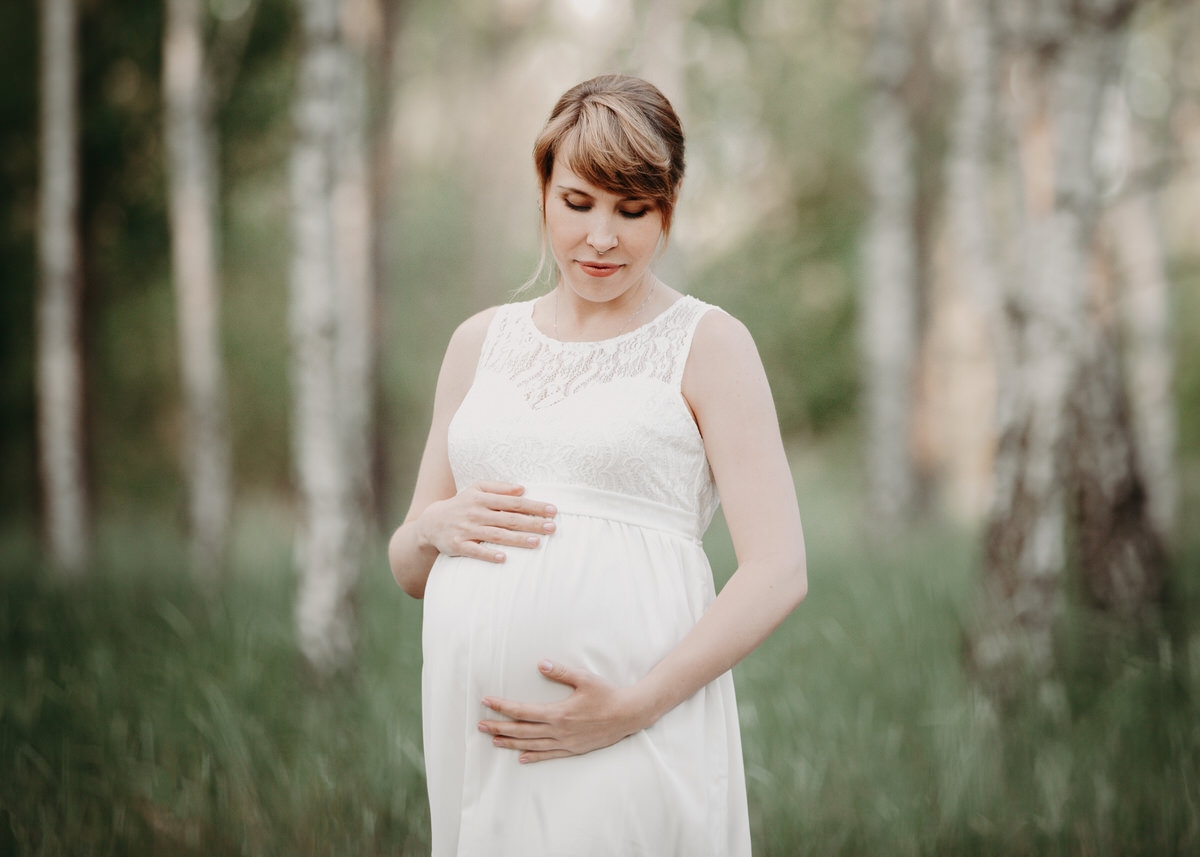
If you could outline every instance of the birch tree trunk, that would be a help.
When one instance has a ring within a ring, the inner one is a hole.
[[[294,421],[293,436],[302,518],[298,552],[300,583],[296,610],[300,651],[318,674],[327,675],[346,669],[353,661],[356,631],[353,595],[358,575],[363,534],[346,421],[342,420],[344,348],[340,303],[344,278],[338,246],[337,209],[338,157],[342,152],[339,125],[343,119],[345,67],[337,0],[304,0],[301,5],[303,39],[295,106],[296,136],[291,167],[294,248],[291,278],[290,312],[293,350]]]
[[[184,470],[186,478],[193,572],[204,579],[216,577],[223,569],[231,501],[230,449],[220,337],[219,255],[216,228],[217,181],[210,107],[210,78],[205,59],[203,0],[168,0],[163,55],[163,83],[166,119],[167,170],[172,257],[184,405]]]
[[[1137,455],[1144,477],[1148,512],[1163,540],[1169,541],[1174,530],[1179,491],[1175,472],[1176,414],[1173,388],[1174,380],[1173,336],[1171,320],[1171,291],[1162,226],[1158,215],[1157,192],[1149,187],[1131,187],[1127,184],[1108,212],[1103,226],[1107,244],[1111,247],[1118,279],[1119,313],[1125,347],[1125,367],[1129,379],[1130,409]],[[1153,169],[1152,143],[1128,108],[1123,95],[1116,90],[1109,133],[1122,136],[1129,161],[1127,173],[1137,176]]]
[[[1136,614],[1159,599],[1163,584],[1165,552],[1158,529],[1151,518],[1128,403],[1128,396],[1114,337],[1095,308],[1085,306],[1078,338],[1073,341],[1076,349],[1072,388],[1067,404],[1069,441],[1064,449],[1077,560],[1088,592],[1099,606],[1124,614]],[[1090,292],[1088,274],[1098,251],[1094,241],[1100,215],[1096,203],[1099,192],[1093,157],[1070,157],[1071,152],[1092,151],[1088,144],[1097,139],[1107,83],[1120,74],[1135,0],[1095,0],[1082,6],[1084,20],[1077,25],[1078,62],[1064,64],[1063,100],[1076,108],[1063,114],[1064,140],[1069,146],[1060,158],[1067,183],[1059,189],[1079,201],[1079,275],[1085,297]]]
[[[910,450],[917,347],[917,241],[915,229],[914,133],[908,107],[901,92],[910,71],[912,60],[903,0],[880,0],[874,43],[870,63],[873,88],[870,104],[866,167],[871,203],[866,229],[861,303],[865,385],[866,454],[869,502],[874,514],[886,525],[895,525],[911,512],[917,484]]]
[[[1070,442],[1065,449],[1077,541],[1076,552],[1086,591],[1096,605],[1119,614],[1136,615],[1159,598],[1164,584],[1165,551],[1158,528],[1153,524],[1138,459],[1119,358],[1106,331],[1095,329],[1088,331],[1078,375],[1068,406]]]
[[[77,213],[79,199],[77,78],[77,14],[74,0],[41,0],[40,165],[38,243],[39,276],[37,302],[37,387],[39,466],[45,504],[45,530],[51,562],[61,574],[73,577],[83,574],[89,553],[88,511],[82,427],[83,390],[79,294],[81,286]]]
[[[1148,511],[1160,533],[1169,541],[1174,530],[1178,503],[1178,484],[1176,474],[1176,413],[1174,395],[1174,365],[1171,323],[1171,291],[1162,236],[1151,202],[1144,198],[1123,201],[1112,213],[1113,247],[1123,274],[1122,315],[1125,327],[1126,357],[1130,382],[1131,403],[1138,454],[1146,481]]]
[[[1011,72],[1025,98],[1015,123],[1023,196],[1021,245],[1027,248],[1016,277],[1007,278],[1004,308],[1013,352],[1011,362],[1002,368],[1011,376],[1000,384],[1009,397],[998,415],[998,435],[992,501],[985,537],[984,588],[990,613],[973,647],[974,660],[986,676],[997,677],[1013,668],[1027,669],[1036,676],[1047,676],[1053,669],[1053,629],[1061,604],[1061,578],[1065,559],[1063,486],[1057,458],[1065,433],[1064,404],[1072,376],[1071,343],[1082,304],[1082,260],[1077,212],[1056,209],[1055,79],[1058,68],[1054,62],[1032,51],[1019,55]],[[1065,140],[1059,151],[1070,151]]]
[[[1000,362],[1007,401],[1001,409],[993,501],[986,532],[983,577],[988,610],[972,641],[971,656],[984,677],[1003,689],[1022,676],[1046,679],[1054,670],[1053,627],[1060,607],[1069,536],[1091,592],[1102,602],[1127,609],[1154,596],[1162,570],[1152,531],[1140,500],[1140,480],[1124,405],[1124,391],[1112,344],[1089,302],[1089,272],[1100,205],[1092,155],[1104,87],[1119,65],[1121,45],[1134,4],[1094,0],[1091,4],[1063,1],[1051,4],[1028,2],[991,6],[1008,44],[1008,74],[1000,76],[1015,94],[1010,115],[1016,149],[1010,161],[1019,171],[1020,266],[1016,276],[1006,277],[1003,319],[1012,359]]]
[[[996,30],[991,0],[963,0],[954,30],[959,74],[959,95],[952,126],[947,163],[947,214],[958,256],[957,273],[971,303],[981,311],[987,327],[989,344],[1001,378],[1010,378],[1013,348],[1008,327],[1004,322],[1006,297],[1003,288],[1005,264],[1010,249],[1000,239],[1000,228],[993,210],[993,172],[997,151],[996,140],[1003,130],[998,113],[997,96],[999,85]],[[997,410],[1006,413],[1007,395],[1002,388],[997,391]]]
[[[956,60],[958,99],[951,119],[945,178],[949,274],[955,294],[942,298],[942,313],[949,307],[959,318],[954,364],[944,370],[954,381],[950,391],[962,404],[943,419],[953,425],[941,427],[941,433],[958,435],[958,459],[949,473],[949,487],[958,519],[974,523],[984,519],[990,497],[993,456],[992,430],[998,414],[1004,412],[1009,397],[997,384],[1012,373],[1002,368],[1011,362],[1012,347],[1004,320],[1002,278],[1005,253],[993,204],[993,177],[1001,128],[997,107],[998,78],[996,30],[988,0],[964,0],[955,6],[956,14],[949,23],[948,38]]]

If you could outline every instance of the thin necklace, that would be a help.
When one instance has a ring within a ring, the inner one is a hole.
[[[621,335],[635,318],[641,313],[648,303],[654,291],[657,284],[657,278],[652,277],[651,285],[642,301],[634,311],[625,321],[613,336],[615,337]],[[556,290],[554,294],[553,338],[559,340],[558,327],[558,291]]]

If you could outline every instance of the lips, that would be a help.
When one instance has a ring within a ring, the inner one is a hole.
[[[608,277],[620,270],[621,265],[612,263],[606,263],[577,260],[577,264],[581,267],[584,272],[593,277]]]

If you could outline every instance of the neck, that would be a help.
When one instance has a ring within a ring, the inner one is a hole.
[[[612,301],[595,303],[576,298],[560,280],[552,296],[553,306],[552,329],[554,337],[569,340],[604,339],[614,337],[633,329],[645,320],[646,309],[657,285],[657,279],[651,274],[647,274],[639,284]]]

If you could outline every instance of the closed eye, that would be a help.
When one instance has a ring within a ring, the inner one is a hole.
[[[619,214],[624,218],[634,220],[642,218],[650,211],[651,207],[648,206],[634,210],[619,209]],[[590,210],[592,206],[590,203],[574,203],[569,200],[564,199],[564,203],[570,210],[578,212],[586,212]]]

